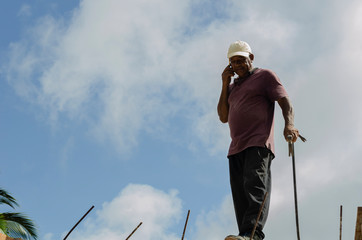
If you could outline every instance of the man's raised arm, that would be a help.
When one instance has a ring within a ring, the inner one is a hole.
[[[218,104],[217,109],[220,121],[227,124],[228,120],[229,107],[228,100],[228,95],[229,95],[228,91],[231,80],[231,77],[235,75],[234,71],[230,68],[230,65],[228,65],[224,70],[222,74],[222,88]]]

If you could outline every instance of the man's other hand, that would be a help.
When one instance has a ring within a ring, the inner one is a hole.
[[[289,136],[292,136],[292,142],[296,142],[299,135],[299,133],[298,129],[295,128],[294,125],[286,125],[284,129],[284,136],[287,142],[289,142],[290,141]]]

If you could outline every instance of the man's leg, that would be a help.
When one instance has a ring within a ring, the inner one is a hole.
[[[270,166],[273,155],[267,148],[257,147],[251,147],[238,154],[229,157],[230,179],[235,211],[240,234],[250,234],[255,224],[257,216],[266,192],[269,193],[263,209],[262,214],[258,223],[256,233],[260,238],[264,238],[264,234],[262,230],[265,224],[267,218],[269,207],[271,184]]]
[[[243,152],[230,156],[229,157],[229,165],[230,183],[234,205],[234,209],[238,226],[240,232],[240,228],[243,224],[243,220],[247,209],[249,204],[247,197],[244,190],[244,178],[243,174],[244,170],[244,150]],[[241,235],[241,232],[238,234]]]
[[[270,168],[271,162],[274,156],[269,149],[261,147],[253,147],[247,149],[245,154],[244,177],[244,187],[245,193],[248,199],[249,205],[245,215],[242,230],[240,230],[250,234],[256,222],[257,217],[265,195],[268,191],[268,196],[265,202],[262,212],[261,216],[257,224],[256,233],[259,237],[264,238],[265,236],[262,231],[265,225],[269,211],[269,207],[271,192],[271,175]]]

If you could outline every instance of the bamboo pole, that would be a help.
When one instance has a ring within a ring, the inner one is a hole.
[[[250,237],[250,240],[254,240],[253,239],[258,223],[261,216],[262,211],[267,197],[268,196],[268,192],[266,192],[264,196],[264,199],[260,208],[259,211],[255,224]]]
[[[63,240],[67,239],[67,238],[70,234],[77,226],[88,214],[94,207],[93,205],[83,216],[73,227],[68,233]]]
[[[339,239],[342,240],[342,215],[343,207],[344,206],[340,205],[340,229],[339,233],[340,231]]]
[[[127,240],[133,235],[142,224],[142,222],[139,223],[139,224],[132,232],[126,239]]]
[[[185,224],[182,237],[181,240],[185,239],[184,238],[184,237],[186,230],[187,225],[190,213],[190,210],[188,210],[188,212]]]
[[[358,207],[357,210],[357,218],[356,223],[355,236],[355,240],[362,240],[362,207]]]

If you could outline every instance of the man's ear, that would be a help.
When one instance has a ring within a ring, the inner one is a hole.
[[[254,60],[254,56],[251,52],[249,55],[250,60],[253,61]]]

